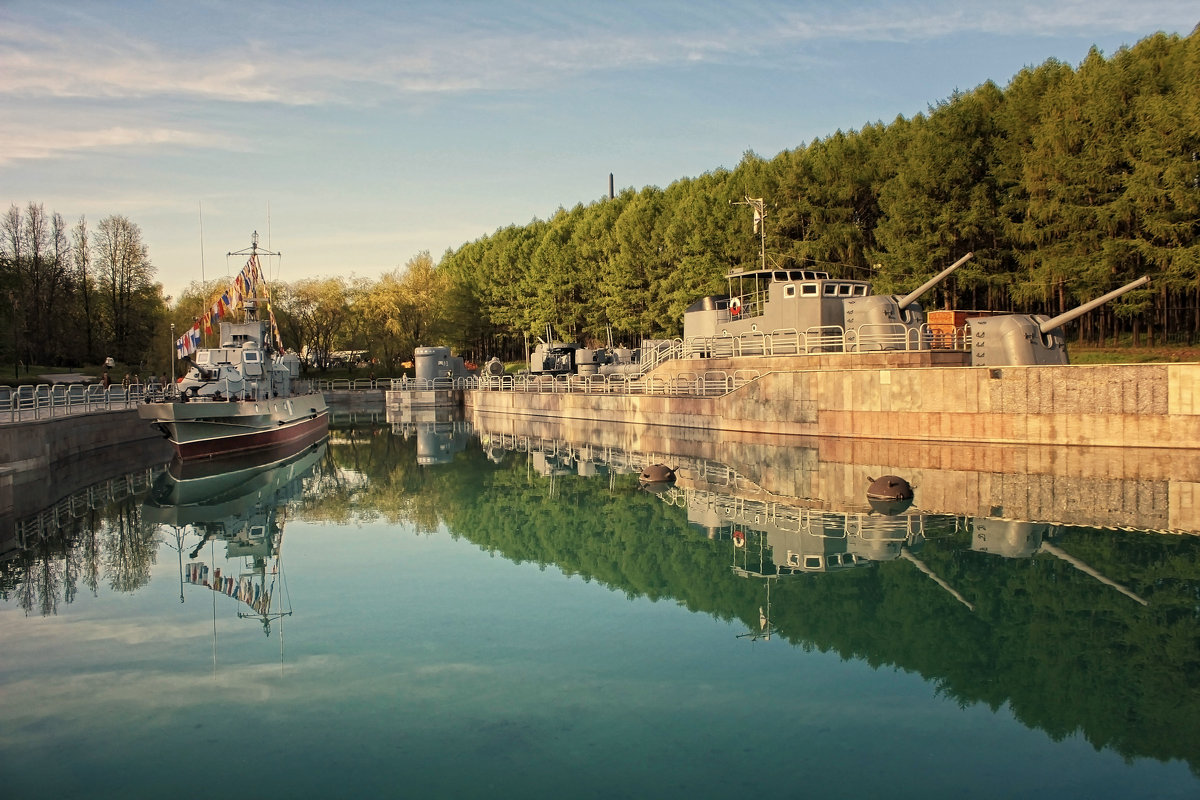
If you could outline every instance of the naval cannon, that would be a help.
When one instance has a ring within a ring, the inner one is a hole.
[[[1149,278],[1144,276],[1074,309],[1051,318],[1044,315],[1008,315],[968,319],[972,341],[972,366],[986,366],[1064,365],[1069,364],[1062,327],[1101,305],[1149,282]]]
[[[923,340],[921,329],[925,322],[925,314],[916,301],[973,257],[973,253],[968,253],[914,290],[905,295],[871,295],[845,300],[845,326],[848,348],[858,352],[880,350],[925,349],[929,343]]]

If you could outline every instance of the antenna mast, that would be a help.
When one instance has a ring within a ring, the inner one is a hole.
[[[766,270],[765,245],[765,220],[767,215],[765,203],[763,198],[752,198],[747,196],[741,201],[730,201],[731,205],[735,205],[750,206],[754,211],[754,231],[760,234],[760,260],[762,269]]]

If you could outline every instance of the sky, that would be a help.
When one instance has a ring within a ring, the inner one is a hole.
[[[1107,56],[1158,31],[1187,36],[1200,21],[1195,0],[1079,0],[1020,2],[961,0],[815,0],[582,2],[558,0],[272,2],[197,0],[187,2],[0,0],[0,204],[24,207],[33,201],[73,222],[120,214],[138,224],[166,294],[175,296],[192,281],[236,274],[245,259],[225,255],[249,246],[252,232],[283,257],[271,261],[271,277],[284,281],[333,276],[375,279],[424,251],[440,254],[511,224],[521,224],[606,197],[610,172],[617,188],[658,186],[738,164],[748,150],[767,158],[837,132],[922,113],[938,102],[991,80],[1004,87],[1019,70],[1053,58],[1075,67],[1094,45]]]

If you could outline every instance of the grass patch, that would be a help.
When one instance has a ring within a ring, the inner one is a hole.
[[[1068,351],[1071,363],[1078,364],[1143,363],[1180,363],[1200,361],[1200,348],[1183,346],[1127,347],[1091,347],[1079,344],[1068,344]]]

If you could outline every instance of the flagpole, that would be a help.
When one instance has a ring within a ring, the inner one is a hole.
[[[172,322],[170,326],[171,334],[171,355],[170,359],[171,369],[170,381],[168,387],[174,386],[176,375],[176,359],[178,348],[175,335],[175,324]]]

